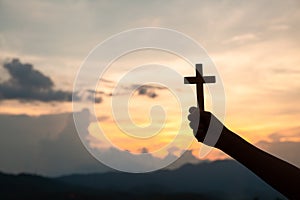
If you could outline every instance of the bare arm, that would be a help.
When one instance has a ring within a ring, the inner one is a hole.
[[[290,199],[300,199],[300,169],[278,158],[263,151],[249,143],[239,136],[233,132],[229,130],[224,126],[220,137],[215,147],[219,149],[230,156],[235,159],[253,172],[271,186],[278,191]],[[205,137],[211,118],[214,117],[211,113],[203,111],[199,111],[196,107],[189,110],[191,113],[188,118],[191,122],[190,125],[193,130],[198,141],[202,142]],[[199,119],[199,112],[200,114],[200,124],[196,126],[194,119]]]

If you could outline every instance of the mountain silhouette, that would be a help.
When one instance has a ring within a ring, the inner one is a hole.
[[[0,199],[285,199],[282,195],[273,189],[244,167],[235,161],[231,160],[221,160],[223,161],[203,162],[199,164],[187,164],[175,170],[162,170],[150,173],[134,174],[119,172],[115,172],[88,174],[77,174],[64,176],[53,178],[48,178],[35,175],[23,174],[16,175],[0,174]]]

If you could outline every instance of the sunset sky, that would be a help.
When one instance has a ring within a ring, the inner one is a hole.
[[[79,140],[73,124],[71,95],[76,74],[89,52],[98,44],[113,35],[129,29],[145,27],[160,27],[177,30],[191,37],[203,46],[214,63],[222,80],[226,98],[226,106],[225,125],[253,144],[300,167],[299,151],[300,137],[300,102],[300,4],[298,0],[276,1],[176,1],[28,1],[24,2],[0,0],[0,124],[1,129],[0,140],[1,147],[0,156],[0,171],[15,172],[23,171],[54,175],[72,172],[92,171],[96,169],[94,161],[87,154]],[[111,111],[111,94],[119,79],[125,71],[132,67],[144,64],[156,63],[173,67],[184,75],[193,76],[194,72],[183,59],[166,52],[151,50],[144,50],[131,53],[118,59],[104,75],[97,88],[98,102],[95,107],[98,121],[88,124],[90,146],[98,148],[113,152],[112,148],[118,146],[117,150],[135,153],[146,151],[151,153],[164,146],[175,137],[180,126],[181,112],[187,115],[188,107],[180,109],[175,97],[169,90],[158,85],[138,89],[133,93],[129,103],[129,111],[133,121],[138,125],[143,126],[153,123],[153,130],[166,120],[165,128],[158,135],[147,140],[137,140],[122,134],[115,124]],[[115,146],[103,146],[101,139],[95,130],[99,122]],[[183,147],[178,143],[171,149],[166,150],[156,159],[162,159],[169,155],[179,155]],[[162,105],[166,112],[165,119],[159,112],[153,114],[151,123],[149,111],[152,105]],[[225,154],[214,149],[205,159],[213,160],[227,158]],[[187,151],[197,157],[201,145],[194,139]],[[140,78],[156,76],[155,67],[151,70],[136,72]],[[206,91],[207,109],[211,111],[210,99],[212,94]],[[183,79],[178,85],[178,94],[184,94],[183,87]],[[193,134],[186,121],[184,126],[185,134]],[[124,85],[124,92],[135,84],[134,80]],[[55,164],[69,159],[69,163],[59,168]],[[190,154],[184,162],[195,162]],[[135,127],[131,122],[123,121],[130,128]],[[193,107],[196,99],[188,99]],[[28,67],[24,64],[31,64],[32,68]],[[123,98],[117,95],[113,98]]]

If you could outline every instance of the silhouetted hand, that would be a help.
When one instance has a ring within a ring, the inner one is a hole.
[[[195,136],[198,141],[203,143],[208,131],[209,127],[213,129],[214,127],[212,126],[216,126],[221,127],[222,134],[221,132],[220,138],[226,131],[229,131],[214,115],[209,112],[200,110],[198,109],[200,108],[192,107],[189,109],[190,115],[189,113],[188,118],[190,122],[190,124],[189,124],[192,129]],[[220,139],[215,145],[216,148],[220,148],[220,141],[221,143]],[[205,144],[207,145],[212,146],[212,144],[206,143]],[[215,123],[210,123],[212,121]]]
[[[209,112],[203,111],[195,107],[190,107],[188,118],[190,121],[190,126],[193,130],[194,134],[198,141],[210,146],[214,146],[238,161],[249,169],[273,187],[290,199],[300,199],[300,193],[299,189],[300,183],[300,169],[270,154],[259,149],[246,141],[235,133],[227,129],[214,115]],[[218,140],[216,144],[213,143],[217,138]],[[208,139],[212,136],[213,140]],[[208,137],[205,136],[209,133]],[[217,134],[221,132],[221,134]]]

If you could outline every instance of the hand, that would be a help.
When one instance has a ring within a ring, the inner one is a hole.
[[[195,107],[191,107],[189,110],[190,114],[189,113],[188,118],[190,121],[190,126],[193,130],[193,132],[197,140],[209,146],[214,146],[220,149],[222,140],[221,136],[225,134],[226,131],[229,131],[214,115],[209,112],[200,110],[199,109]],[[209,128],[210,130],[210,138],[205,139],[208,131]],[[218,140],[218,141],[215,145],[214,141],[215,141]]]
[[[270,154],[261,150],[249,143],[233,132],[229,130],[212,114],[210,112],[202,111],[195,107],[190,107],[188,118],[190,121],[190,125],[198,141],[210,146],[214,146],[238,161],[280,192],[290,199],[300,199],[299,189],[300,181],[300,169]]]

